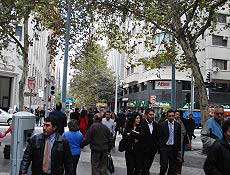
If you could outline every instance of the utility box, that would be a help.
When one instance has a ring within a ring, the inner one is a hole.
[[[12,125],[13,125],[12,131],[11,144],[11,175],[15,175],[19,174],[21,159],[22,161],[24,151],[25,149],[28,138],[29,138],[33,135],[34,131],[35,123],[35,116],[32,114],[28,112],[19,112],[13,115],[13,121]]]

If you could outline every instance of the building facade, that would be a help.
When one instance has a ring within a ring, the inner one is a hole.
[[[28,33],[31,39],[32,43],[29,47],[29,55],[28,57],[29,61],[29,65],[28,78],[35,79],[35,87],[32,93],[35,94],[31,101],[31,107],[34,109],[45,105],[47,101],[47,94],[49,90],[48,88],[52,78],[52,76],[54,80],[54,71],[55,65],[52,64],[52,60],[50,59],[49,48],[49,39],[51,32],[49,31],[35,31],[38,37],[34,37],[34,25],[31,17],[29,21]],[[7,110],[14,107],[19,106],[19,94],[18,96],[19,88],[19,82],[21,78],[22,72],[23,60],[21,55],[17,51],[17,47],[14,43],[10,43],[8,48],[1,51],[4,59],[0,59],[0,108]],[[23,25],[19,25],[16,29],[15,35],[22,45],[24,44],[23,37],[24,30]],[[29,96],[25,95],[30,92],[28,85],[28,79],[26,81],[24,96],[24,106],[29,107],[30,103]]]
[[[230,107],[230,42],[229,37],[230,29],[220,30],[225,25],[230,22],[230,18],[223,13],[219,13],[216,21],[217,27],[216,31],[211,36],[209,31],[206,31],[204,35],[199,39],[199,46],[200,50],[197,54],[199,65],[206,84],[210,106],[220,104],[226,107]],[[125,54],[117,58],[123,59],[124,65],[120,65],[120,70],[123,69],[120,77],[122,89],[119,100],[119,108],[127,110],[129,108],[139,108],[158,107],[167,108],[171,107],[172,69],[171,63],[166,63],[159,69],[146,69],[144,65],[134,66],[129,65]],[[176,70],[176,107],[179,108],[188,107],[188,101],[190,100],[191,92],[191,70],[189,69],[182,72]],[[149,54],[145,49],[143,45],[139,45],[137,49],[138,51],[135,57],[140,58]],[[195,108],[199,108],[199,105],[197,97],[197,91],[195,87]],[[159,42],[163,37],[159,36],[155,42]],[[114,60],[115,54],[109,58]]]

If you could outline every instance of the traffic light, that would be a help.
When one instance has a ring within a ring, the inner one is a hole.
[[[51,98],[52,98],[49,94],[48,98],[48,102],[51,102]]]
[[[186,93],[185,97],[185,101],[186,103],[190,103],[191,99],[191,93]]]
[[[208,72],[207,75],[206,80],[207,82],[211,82],[211,72]]]
[[[51,89],[50,94],[53,95],[55,94],[55,86],[53,84],[50,89],[50,91]]]

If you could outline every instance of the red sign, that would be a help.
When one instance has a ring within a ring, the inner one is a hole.
[[[155,89],[171,89],[171,81],[156,81],[155,84]]]
[[[30,90],[34,90],[35,88],[35,78],[33,77],[29,77],[28,80],[28,87]]]
[[[155,95],[151,95],[150,99],[150,103],[155,103],[156,101],[156,96]]]

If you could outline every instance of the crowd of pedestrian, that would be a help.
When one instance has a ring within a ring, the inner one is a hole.
[[[68,124],[69,131],[65,132],[63,128],[67,126],[67,117],[61,110],[61,103],[57,103],[55,110],[49,113],[49,116],[44,119],[43,133],[33,137],[29,140],[21,165],[20,171],[23,175],[27,173],[29,163],[32,162],[32,171],[36,174],[41,171],[42,175],[55,174],[71,174],[76,175],[76,171],[82,148],[89,144],[91,151],[91,163],[92,175],[108,175],[107,165],[108,155],[115,145],[115,141],[117,134],[122,134],[122,138],[119,144],[119,151],[125,152],[125,156],[127,171],[127,175],[150,175],[150,170],[156,154],[160,153],[160,175],[166,174],[171,175],[183,174],[182,168],[184,160],[184,152],[187,146],[191,147],[191,141],[197,137],[194,134],[195,122],[191,113],[188,118],[184,118],[182,111],[176,110],[177,111],[169,110],[163,114],[156,122],[156,115],[153,109],[148,109],[143,113],[129,111],[126,115],[122,112],[117,115],[109,111],[102,113],[97,110],[88,109],[90,110],[75,108],[74,112],[70,113],[70,118]],[[224,161],[228,162],[230,149],[230,125],[229,121],[224,121],[223,114],[223,107],[217,107],[213,116],[206,121],[201,132],[201,137],[205,153],[207,153],[207,158],[204,165],[205,173],[209,175],[220,174],[225,175],[229,170],[227,164],[220,164]]]

